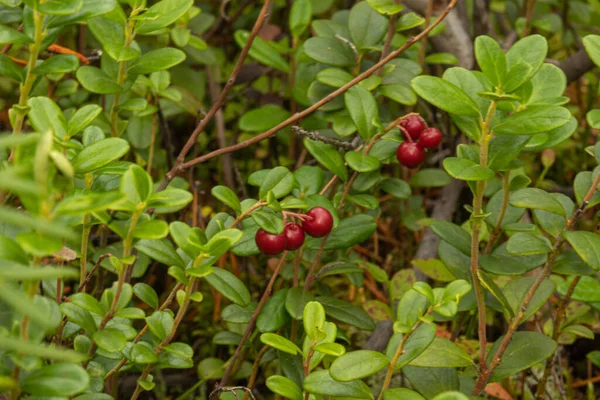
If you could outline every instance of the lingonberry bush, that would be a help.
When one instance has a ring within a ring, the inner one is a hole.
[[[2,116],[0,187],[0,392],[5,399],[238,398],[434,400],[498,399],[595,399],[600,353],[593,336],[600,328],[600,245],[595,208],[600,202],[600,146],[595,139],[600,125],[595,64],[600,65],[600,36],[593,34],[600,12],[597,2],[559,1],[417,1],[373,0],[353,2],[326,0],[203,1],[183,0],[0,0],[0,81]]]

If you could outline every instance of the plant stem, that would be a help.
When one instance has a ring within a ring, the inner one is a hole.
[[[484,251],[484,254],[489,254],[493,249],[494,244],[501,232],[502,222],[506,213],[509,200],[510,196],[510,171],[506,171],[503,176],[503,199],[497,221],[494,228],[489,237],[488,242]]]
[[[157,311],[162,311],[166,309],[171,303],[174,299],[178,291],[183,288],[183,283],[177,283],[172,290],[167,298],[163,303],[158,309]],[[127,358],[123,357],[118,364],[105,375],[104,379],[106,380],[119,371],[127,362]],[[145,335],[149,328],[148,324],[146,324],[134,339],[133,342],[134,344],[139,342],[144,335]]]
[[[386,375],[384,381],[378,400],[382,400],[384,391],[388,389],[391,382],[392,377],[399,359],[403,352],[403,349],[407,341],[414,332],[422,325],[423,321],[419,321],[414,324],[410,332],[406,333],[402,338],[397,348],[391,361],[388,366]],[[427,315],[431,312],[432,308],[431,308],[423,315]]]
[[[249,390],[251,392],[255,385],[256,379],[262,358],[266,352],[270,348],[267,344],[261,348],[261,349],[255,358],[253,365],[252,371],[248,381],[247,387]],[[245,392],[243,400],[247,400],[249,396],[247,391]]]
[[[235,352],[231,359],[229,361],[227,367],[221,380],[217,387],[220,388],[224,387],[234,365],[240,354],[254,327],[257,318],[269,297],[275,282],[284,263],[288,253],[288,251],[284,251],[280,259],[258,304],[249,321],[245,331]]]
[[[155,146],[157,129],[158,119],[158,114],[154,112],[153,116],[151,128],[151,137],[149,150],[148,161],[146,170],[148,174],[151,174],[152,170],[153,159]]]
[[[235,226],[246,218],[254,211],[259,208],[263,206],[265,206],[269,203],[263,201],[259,201],[256,203],[247,210],[239,215],[236,219],[232,224],[231,227],[235,227]]]
[[[487,370],[482,373],[477,380],[472,394],[476,396],[484,390],[486,383],[494,369],[499,365],[500,361],[510,342],[514,333],[523,320],[525,312],[536,291],[547,276],[550,274],[554,260],[558,256],[561,247],[565,240],[561,235],[556,241],[550,254],[542,270],[539,274],[536,280],[532,285],[518,308],[519,312],[512,320],[506,333],[492,361]],[[564,231],[567,231],[571,229],[583,213],[588,205],[590,200],[595,193],[597,188],[600,183],[600,174],[598,174],[595,179],[583,200],[572,216],[567,222]]]
[[[564,297],[559,303],[556,312],[553,325],[552,339],[556,342],[560,334],[560,329],[566,312],[566,308],[578,283],[582,277],[579,275],[575,276],[569,287],[567,292]],[[552,369],[553,362],[555,351],[547,358],[543,376],[538,385],[536,393],[536,398],[543,398],[544,392],[545,394],[546,383]]]
[[[117,286],[111,306],[110,310],[105,314],[98,327],[97,331],[103,330],[114,315],[121,295],[124,284],[128,265],[122,264],[119,272]],[[143,208],[140,207],[133,213],[127,235],[123,243],[123,260],[131,255],[133,239],[133,233],[139,219],[143,212]],[[83,366],[86,367],[89,362],[92,358],[97,348],[97,344],[93,341],[88,352],[88,360],[84,362]]]
[[[111,107],[109,119],[111,123],[111,134],[114,138],[118,136],[118,112],[117,108],[120,100],[121,92],[114,93],[114,98]],[[125,29],[125,38],[124,49],[128,49],[135,36],[134,31],[135,22],[134,17],[142,10],[136,8],[132,10]],[[117,80],[118,85],[122,87],[127,77],[127,61],[119,61],[119,66]]]
[[[470,270],[475,294],[476,294],[478,311],[478,331],[480,350],[480,364],[482,372],[486,370],[486,348],[487,344],[486,327],[486,314],[484,294],[478,275],[479,265],[479,245],[481,225],[483,221],[482,216],[483,199],[486,181],[477,181],[476,190],[473,202],[472,225],[471,258]],[[480,146],[480,165],[487,168],[489,142],[492,136],[490,129],[491,121],[495,112],[496,106],[496,101],[491,101],[485,120],[481,122],[482,134]]]
[[[157,357],[161,354],[165,346],[166,346],[172,341],[181,322],[189,306],[190,301],[190,297],[195,287],[196,277],[191,277],[186,287],[186,293],[185,298],[177,314],[171,327],[170,331],[163,341],[156,347],[155,353]],[[143,390],[139,382],[140,380],[144,380],[147,378],[155,364],[153,363],[147,365],[139,379],[135,390],[130,400],[136,400]]]
[[[80,281],[79,283],[80,289],[85,281],[86,277],[88,245],[91,228],[89,225],[91,218],[90,214],[85,214],[83,224],[81,246],[80,271]],[[91,188],[92,182],[93,177],[91,173],[85,173],[85,187],[87,191]]]
[[[37,60],[45,34],[43,29],[44,15],[35,10],[33,12],[33,20],[35,28],[34,35],[34,42],[29,47],[29,57],[26,72],[25,80],[20,86],[20,92],[18,105],[18,109],[12,108],[15,113],[15,122],[13,128],[13,135],[17,136],[17,135],[21,134],[24,122],[27,112],[25,111],[28,104],[29,95],[37,76],[32,72],[36,65]],[[16,154],[13,148],[9,157],[9,161],[13,160]]]

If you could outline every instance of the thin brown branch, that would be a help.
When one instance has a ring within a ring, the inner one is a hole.
[[[113,256],[109,253],[107,253],[100,256],[90,271],[86,276],[83,283],[80,286],[78,290],[80,292],[85,292],[86,287],[92,279],[93,275],[99,266],[104,260],[105,258]]]
[[[285,251],[282,255],[257,306],[250,319],[240,342],[233,356],[229,361],[223,376],[215,391],[209,396],[209,400],[214,393],[217,392],[224,387],[235,364],[245,344],[254,328],[256,320],[266,302],[269,298],[275,282],[285,261],[288,251]]]
[[[169,173],[160,188],[164,188],[168,182],[174,177],[174,173],[194,166],[216,157],[243,149],[268,138],[274,135],[280,130],[293,124],[306,117],[348,90],[355,85],[369,77],[414,44],[424,37],[441,22],[456,5],[457,0],[451,0],[445,9],[434,22],[423,31],[417,35],[409,39],[406,43],[373,66],[359,75],[354,79],[306,109],[294,115],[267,131],[253,137],[247,140],[223,149],[219,149],[184,163],[176,170]]]
[[[265,0],[264,4],[245,45],[240,54],[233,70],[218,98],[202,120],[196,127],[181,151],[172,169],[167,174],[159,186],[158,191],[163,190],[174,177],[176,173],[186,168],[182,166],[185,158],[195,144],[198,136],[202,132],[224,103],[226,98],[242,68],[242,66],[249,52],[255,38],[259,33],[267,15],[271,0]],[[228,149],[219,149],[222,151]]]
[[[291,131],[296,134],[300,136],[307,137],[314,141],[320,141],[334,146],[346,150],[352,150],[356,147],[351,142],[347,142],[334,139],[320,135],[317,131],[309,131],[295,125],[291,126]]]
[[[483,372],[477,380],[475,387],[473,391],[473,395],[477,395],[482,392],[489,378],[494,370],[499,364],[503,355],[511,341],[512,337],[524,318],[525,312],[535,293],[544,280],[550,274],[555,258],[558,256],[560,249],[564,242],[562,235],[556,241],[553,247],[553,251],[549,255],[547,260],[542,270],[538,275],[536,280],[532,285],[518,308],[519,312],[512,320],[504,337],[488,368]],[[580,205],[568,221],[565,227],[565,231],[570,230],[578,220],[585,210],[600,183],[600,174],[598,174]]]

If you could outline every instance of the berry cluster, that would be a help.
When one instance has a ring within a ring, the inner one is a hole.
[[[424,149],[431,149],[437,147],[440,143],[442,139],[442,134],[439,129],[428,127],[424,120],[418,116],[414,115],[402,120],[399,125],[400,129],[403,133],[407,140],[402,143],[397,150],[396,156],[399,163],[409,168],[414,168],[421,164],[425,157],[425,153]]]
[[[255,237],[255,241],[262,254],[269,255],[276,255],[281,253],[285,250],[295,250],[299,248],[303,245],[305,237],[305,233],[312,237],[319,238],[323,237],[329,234],[333,227],[333,218],[330,212],[326,209],[322,207],[314,207],[301,217],[302,223],[286,222],[283,233],[279,234],[271,234],[262,229],[258,230]]]

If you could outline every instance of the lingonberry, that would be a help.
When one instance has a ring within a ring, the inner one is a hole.
[[[420,136],[425,128],[427,127],[424,121],[420,117],[415,115],[416,116],[410,116],[400,121],[400,125],[410,136],[413,140],[417,140]]]
[[[285,223],[284,234],[287,240],[287,244],[286,249],[289,250],[295,250],[299,248],[303,245],[305,237],[304,229],[303,229],[302,225],[292,222]]]
[[[306,213],[307,218],[304,220],[303,225],[304,231],[309,235],[313,237],[319,238],[328,235],[331,231],[333,227],[333,218],[330,212],[326,209],[322,207],[314,207]]]
[[[425,155],[424,150],[415,142],[404,141],[406,142],[401,143],[397,150],[396,156],[399,163],[409,168],[414,168],[423,162]]]
[[[426,128],[422,133],[419,139],[419,146],[423,148],[435,148],[441,143],[442,139],[442,134],[440,130],[436,128]]]
[[[268,255],[275,255],[279,254],[285,250],[287,246],[287,241],[285,233],[277,234],[272,234],[260,228],[255,235],[255,241],[261,253]]]

